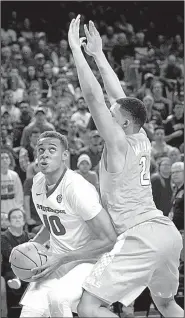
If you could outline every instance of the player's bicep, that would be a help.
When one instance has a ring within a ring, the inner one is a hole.
[[[99,96],[94,97],[96,96],[89,94],[87,97],[87,101],[92,117],[99,132],[101,136],[107,144],[108,143],[112,143],[113,137],[115,136],[114,131],[115,133],[115,126],[114,121],[110,112],[105,103],[103,95],[98,97]]]
[[[113,226],[112,222],[108,213],[102,208],[101,210],[93,219],[86,221],[91,230],[95,235],[97,237],[103,240],[107,240],[113,242],[115,242],[117,237],[117,235]]]

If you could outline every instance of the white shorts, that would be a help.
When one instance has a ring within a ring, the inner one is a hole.
[[[21,299],[20,304],[24,306],[28,306],[29,308],[33,308],[33,311],[39,311],[45,314],[45,317],[49,317],[52,309],[51,304],[55,304],[64,302],[65,306],[67,303],[70,307],[72,312],[76,312],[76,308],[79,302],[83,292],[82,285],[85,279],[90,273],[94,265],[87,263],[83,263],[78,265],[71,270],[64,276],[60,278],[50,278],[38,283],[36,282],[30,283],[30,284],[25,294]]]
[[[127,306],[135,300],[147,286],[154,295],[164,298],[168,298],[175,295],[177,291],[179,283],[179,272],[178,270],[180,254],[182,247],[182,237],[172,222],[167,217],[161,217],[138,225],[128,230],[119,237],[112,251],[103,255],[99,261],[95,264],[91,273],[86,279],[83,285],[84,289],[96,297],[101,299],[109,305],[119,300],[123,305]]]

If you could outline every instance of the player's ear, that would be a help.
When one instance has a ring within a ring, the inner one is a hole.
[[[122,126],[124,127],[122,128],[127,128],[130,124],[130,120],[128,119],[126,119]]]
[[[69,151],[67,150],[65,150],[62,155],[62,160],[65,161],[68,159],[69,155]]]

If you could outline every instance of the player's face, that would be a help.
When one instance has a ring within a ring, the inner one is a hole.
[[[40,171],[44,174],[51,174],[55,172],[60,169],[64,159],[65,159],[65,152],[63,148],[59,139],[53,138],[44,138],[39,140],[37,148],[37,153],[38,163]]]
[[[16,211],[15,211],[11,214],[10,219],[10,225],[13,227],[19,228],[24,226],[24,217],[22,212],[18,210]]]

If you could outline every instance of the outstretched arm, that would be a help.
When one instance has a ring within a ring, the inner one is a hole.
[[[108,62],[103,52],[102,47],[102,40],[99,33],[96,28],[93,22],[91,20],[89,23],[89,32],[86,26],[84,26],[85,32],[88,40],[87,44],[84,43],[82,44],[87,54],[93,57],[99,69],[101,75],[103,79],[104,85],[110,101],[111,105],[115,103],[117,99],[122,98],[126,98],[126,96],[122,88],[119,80],[116,74]]]
[[[103,93],[101,87],[95,77],[93,73],[85,59],[80,47],[81,45],[79,35],[79,31],[80,15],[76,19],[71,22],[68,35],[70,45],[73,55],[77,70],[79,80],[83,95],[87,103],[93,118],[98,129],[100,134],[105,141],[107,145],[115,145],[114,137],[123,141],[123,131],[120,126],[116,124],[112,117],[112,116],[105,103]],[[86,33],[87,37],[89,35]]]

